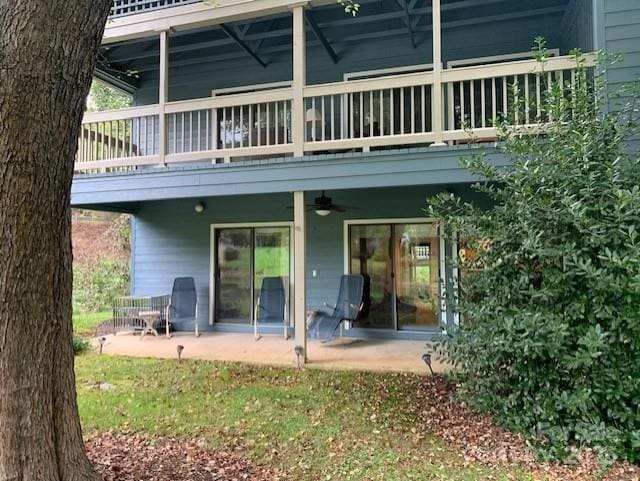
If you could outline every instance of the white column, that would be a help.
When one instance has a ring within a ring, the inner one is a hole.
[[[441,22],[441,4],[440,0],[432,0],[433,43],[433,78],[434,82],[432,88],[432,126],[435,137],[435,143],[431,146],[441,146],[446,145],[443,141],[443,134],[444,124],[443,111],[442,62]]]
[[[307,358],[306,312],[306,234],[305,199],[304,192],[296,191],[294,194],[294,316],[295,338],[295,345],[303,348],[304,355],[301,361],[306,362]]]
[[[292,134],[294,146],[294,156],[299,157],[304,155],[305,118],[304,99],[304,88],[306,84],[306,48],[305,27],[304,10],[306,2],[299,5],[292,7],[293,21],[293,80],[292,85],[293,89],[292,122]]]
[[[168,92],[169,70],[168,62],[169,50],[169,40],[168,36],[169,32],[166,30],[160,31],[160,53],[159,76],[159,153],[162,165],[164,165],[167,148],[166,127],[166,121],[165,106],[168,100]]]

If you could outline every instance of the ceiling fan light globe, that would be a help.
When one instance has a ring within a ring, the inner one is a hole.
[[[327,208],[320,208],[315,210],[315,213],[320,216],[324,217],[328,216],[331,212],[331,210]]]

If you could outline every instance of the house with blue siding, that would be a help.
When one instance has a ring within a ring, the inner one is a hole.
[[[198,321],[201,331],[252,332],[260,290],[265,278],[278,277],[283,281],[286,301],[285,324],[298,345],[306,345],[308,317],[336,300],[341,274],[363,274],[367,280],[359,321],[346,332],[348,336],[405,339],[425,339],[459,321],[445,294],[455,292],[458,274],[450,261],[458,256],[458,246],[444,240],[438,224],[425,216],[426,198],[444,192],[482,202],[470,187],[475,180],[458,162],[481,144],[495,165],[508,165],[496,148],[495,122],[518,104],[515,120],[524,127],[535,127],[549,81],[563,79],[570,83],[577,67],[570,53],[576,47],[587,53],[603,49],[626,57],[606,73],[612,90],[640,73],[640,1],[632,0],[359,0],[360,11],[353,17],[333,0],[220,0],[214,4],[191,0],[115,0],[94,77],[132,95],[133,108],[86,114],[81,128],[72,193],[73,207],[128,213],[132,216],[131,294],[141,296],[169,293],[175,277],[194,277],[199,301]],[[536,37],[544,37],[551,56],[543,66],[534,59],[531,48]]]

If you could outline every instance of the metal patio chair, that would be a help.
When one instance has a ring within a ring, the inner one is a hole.
[[[261,338],[258,332],[258,323],[275,325],[279,324],[283,326],[285,340],[288,338],[287,328],[286,303],[286,298],[284,284],[282,277],[265,277],[262,282],[259,298],[256,307],[254,326],[254,336],[257,341]]]
[[[324,343],[329,341],[333,338],[336,331],[343,321],[352,322],[356,321],[363,307],[364,276],[360,275],[343,275],[341,278],[338,298],[335,306],[326,305],[333,308],[332,314],[321,313],[316,315],[311,322],[308,328],[309,337],[319,339]]]
[[[194,324],[195,335],[200,336],[197,316],[198,314],[198,303],[195,282],[192,277],[181,277],[174,280],[172,292],[169,304],[166,310],[166,336],[170,338],[170,327],[182,324]]]

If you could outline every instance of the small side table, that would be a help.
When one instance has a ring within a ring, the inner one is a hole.
[[[154,327],[157,321],[159,321],[161,315],[160,311],[139,311],[139,317],[143,320],[145,324],[142,330],[140,341],[148,334],[152,334],[157,337],[159,335],[157,331]]]

